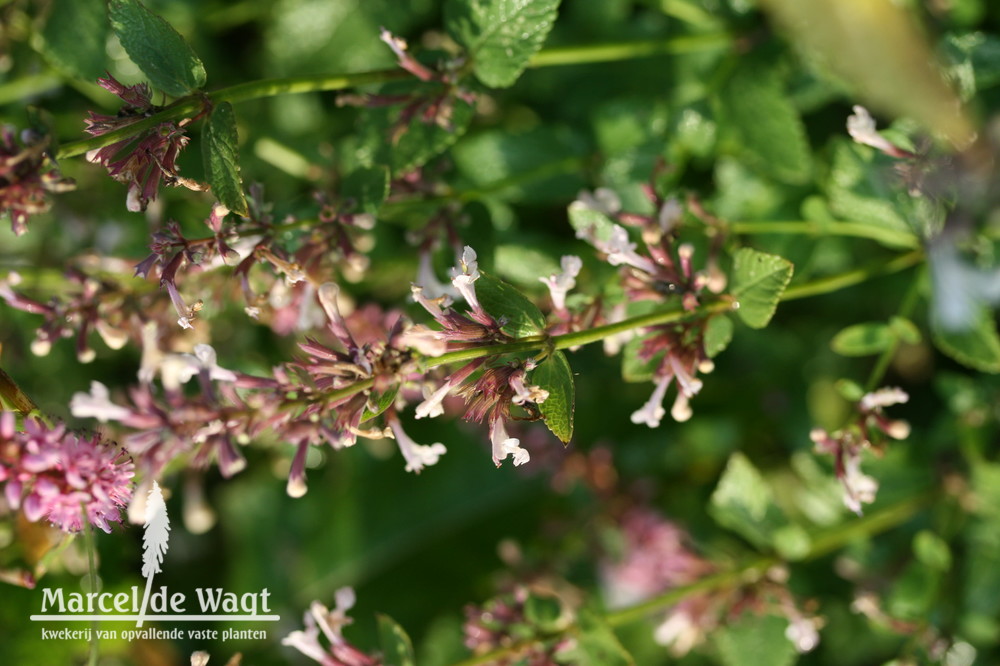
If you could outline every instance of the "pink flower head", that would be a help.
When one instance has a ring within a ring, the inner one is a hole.
[[[75,188],[74,180],[62,178],[47,153],[47,139],[36,137],[33,132],[26,131],[22,133],[23,148],[16,139],[12,128],[5,126],[0,129],[0,214],[9,213],[14,234],[20,235],[26,232],[28,216],[46,211],[50,207],[46,197],[48,193],[64,192]]]
[[[84,437],[67,432],[63,424],[51,428],[32,418],[25,419],[23,432],[15,432],[15,413],[3,411],[0,415],[0,480],[4,485],[4,497],[13,508],[22,507],[27,520],[34,522],[44,518],[65,532],[77,532],[83,529],[84,514],[90,523],[106,532],[110,532],[109,522],[121,522],[120,511],[131,499],[134,467],[131,459],[124,451],[102,442],[99,436]]]

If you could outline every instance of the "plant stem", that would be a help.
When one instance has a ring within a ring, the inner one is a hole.
[[[786,301],[834,292],[846,287],[853,286],[872,278],[897,272],[916,265],[922,261],[924,257],[922,250],[915,250],[905,254],[899,255],[888,261],[874,263],[864,267],[802,284],[789,287],[782,295],[781,300]]]
[[[900,336],[895,330],[891,329],[892,339],[889,345],[879,356],[865,386],[866,393],[874,391],[884,376],[902,341]],[[921,280],[917,279],[912,281],[898,313],[899,318],[908,318],[916,304],[919,293],[919,287]]]
[[[329,92],[409,78],[411,74],[400,68],[355,73],[294,77],[246,82],[208,93],[198,93],[178,100],[149,117],[127,126],[94,138],[67,143],[61,146],[56,154],[59,159],[74,157],[148,130],[161,123],[190,116],[205,105],[225,102],[236,103],[288,94],[315,92]],[[608,62],[655,56],[696,52],[726,48],[732,43],[732,37],[724,33],[717,33],[620,43],[608,43],[546,49],[536,54],[528,65],[533,68],[600,62]]]

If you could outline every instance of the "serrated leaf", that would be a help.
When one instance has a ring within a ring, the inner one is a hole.
[[[373,390],[370,394],[367,402],[364,408],[361,419],[362,423],[372,419],[381,414],[393,404],[400,388],[398,384],[385,391],[380,393]]]
[[[709,358],[713,358],[726,349],[731,341],[733,334],[733,324],[730,318],[725,315],[717,315],[709,318],[705,325],[704,332],[704,346],[706,354]]]
[[[721,115],[729,121],[729,126],[737,136],[739,149],[753,166],[781,181],[796,184],[807,182],[811,172],[811,159],[804,126],[798,112],[784,91],[782,83],[774,68],[752,64],[738,69],[720,92],[719,97]]]
[[[757,546],[762,547],[771,545],[776,531],[789,523],[776,503],[770,487],[762,475],[743,453],[737,452],[731,456],[710,501],[709,513],[719,524],[739,534]]]
[[[455,99],[447,129],[434,122],[426,122],[420,114],[416,114],[406,122],[404,127],[398,128],[400,107],[372,108],[361,116],[359,131],[360,145],[357,157],[363,166],[384,166],[389,168],[391,177],[403,175],[425,164],[445,151],[465,133],[475,113],[474,106],[462,99]],[[411,93],[413,88],[389,85],[382,88],[381,94]]]
[[[949,330],[942,326],[935,318],[931,318],[931,329],[933,342],[942,352],[966,366],[985,372],[1000,373],[1000,337],[991,311],[985,307],[981,307],[971,327],[966,330]]]
[[[385,666],[415,666],[414,652],[411,640],[403,628],[390,617],[380,613],[376,614],[378,626],[379,643],[384,660]]]
[[[797,654],[794,644],[784,635],[789,623],[787,619],[771,615],[761,616],[747,611],[736,622],[727,626],[714,636],[721,663],[725,666],[756,666],[761,663],[770,666],[789,666],[797,661]]]
[[[215,106],[202,129],[202,155],[206,177],[216,198],[231,211],[242,216],[250,215],[243,190],[239,164],[238,133],[232,105],[226,101]]]
[[[573,202],[568,208],[568,215],[570,223],[576,232],[578,237],[585,238],[592,238],[605,243],[610,240],[613,228],[617,225],[609,217],[598,211],[592,209],[581,202]]]
[[[341,196],[345,199],[349,198],[354,201],[355,207],[352,212],[375,216],[389,194],[389,174],[387,168],[382,166],[367,168],[359,168],[350,173],[344,180],[341,187]]]
[[[484,310],[498,320],[502,319],[506,322],[502,328],[504,332],[516,338],[526,337],[541,334],[545,326],[545,319],[539,308],[513,286],[480,270],[480,277],[475,282],[476,296]]]
[[[110,0],[109,5],[111,25],[127,54],[145,75],[153,86],[174,97],[181,97],[203,87],[206,81],[206,73],[202,62],[181,35],[163,19],[149,10],[137,0]]]
[[[624,381],[631,383],[640,383],[652,380],[656,369],[662,360],[666,350],[660,351],[647,360],[641,359],[639,353],[642,345],[649,335],[644,338],[636,337],[628,340],[622,349],[622,377]]]
[[[105,69],[108,20],[105,0],[52,0],[48,18],[43,29],[37,35],[37,47],[53,65],[77,78],[91,82],[101,76]]]
[[[762,328],[767,325],[774,313],[781,296],[792,276],[793,264],[780,256],[763,253],[750,248],[742,248],[735,253],[731,283],[733,296],[740,302],[737,313],[741,320],[752,328]]]
[[[874,355],[880,353],[891,346],[895,340],[895,336],[888,325],[880,322],[867,322],[846,327],[835,335],[830,344],[833,351],[844,356],[861,356]]]
[[[635,661],[619,641],[616,635],[601,616],[585,608],[578,613],[577,625],[580,630],[575,636],[575,640],[569,642],[554,655],[557,663],[575,666],[634,666]]]
[[[530,59],[541,47],[556,18],[559,0],[448,0],[445,5],[445,26],[452,38],[466,48],[475,74],[484,85],[496,88],[509,87],[515,82],[527,66]]]
[[[531,382],[550,393],[548,398],[538,405],[545,423],[549,430],[564,443],[568,443],[572,437],[574,425],[575,393],[575,384],[571,368],[565,354],[561,351],[555,351],[532,371]]]

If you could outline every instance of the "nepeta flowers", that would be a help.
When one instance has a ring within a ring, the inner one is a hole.
[[[22,132],[20,146],[11,127],[3,126],[0,130],[0,214],[8,213],[11,220],[11,227],[16,236],[27,232],[27,216],[48,210],[47,194],[69,191],[75,187],[74,181],[61,176],[47,153],[48,141],[29,131]]]
[[[201,190],[202,186],[178,175],[176,161],[180,151],[190,142],[184,130],[193,120],[185,119],[178,122],[164,122],[141,134],[135,134],[88,153],[87,160],[104,166],[112,178],[128,185],[127,206],[129,211],[137,212],[145,210],[149,202],[155,199],[161,181],[170,186],[183,185],[194,190]],[[159,110],[152,104],[150,88],[145,84],[126,87],[109,74],[107,78],[98,79],[98,84],[123,100],[126,105],[116,117],[91,112],[86,122],[86,132],[94,136],[100,136],[117,129],[129,126]]]
[[[49,427],[31,417],[25,419],[23,433],[15,430],[16,420],[14,412],[1,412],[0,417],[0,480],[3,484],[5,498],[13,509],[22,508],[27,519],[33,522],[44,519],[66,532],[77,532],[83,529],[84,515],[90,523],[106,532],[110,532],[110,522],[120,522],[120,511],[131,499],[134,467],[131,458],[122,450],[102,442],[98,435],[83,436],[68,432],[63,425]]]
[[[356,598],[353,588],[346,587],[338,590],[335,594],[335,607],[332,611],[318,601],[314,601],[304,616],[305,630],[296,630],[282,640],[282,644],[294,648],[311,659],[325,666],[381,666],[382,660],[366,654],[347,642],[343,635],[343,628],[354,621],[346,614],[355,604]],[[324,646],[320,640],[321,631],[330,645]]]

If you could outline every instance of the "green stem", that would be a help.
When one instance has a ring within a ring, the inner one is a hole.
[[[865,386],[866,393],[874,391],[882,380],[902,341],[899,334],[891,328],[892,340],[885,350],[880,354]],[[909,317],[916,304],[920,291],[921,280],[917,279],[912,281],[901,305],[897,316],[904,319]]]
[[[355,73],[296,77],[246,82],[205,94],[200,93],[180,99],[149,117],[130,125],[97,137],[64,144],[58,149],[57,158],[74,157],[148,130],[161,123],[190,116],[207,104],[226,102],[235,103],[287,94],[336,91],[408,78],[410,74],[401,68]],[[728,34],[718,33],[621,43],[608,43],[546,49],[536,54],[528,65],[533,68],[599,62],[610,62],[637,58],[714,50],[728,47],[733,40]]]
[[[922,250],[915,250],[905,254],[899,255],[886,262],[877,262],[861,268],[798,285],[794,285],[785,290],[782,296],[781,301],[792,300],[835,292],[841,289],[859,284],[872,278],[897,272],[916,265],[922,261],[924,257]]]

